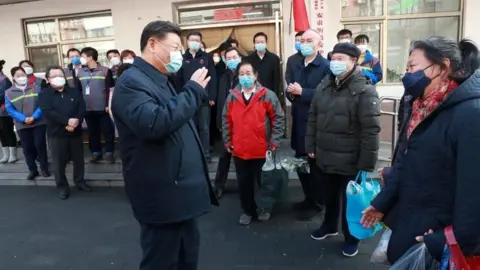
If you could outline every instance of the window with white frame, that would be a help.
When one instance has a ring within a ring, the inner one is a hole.
[[[461,29],[463,0],[342,0],[342,22],[345,28],[350,29],[355,37],[360,34],[367,34],[370,39],[370,49],[373,55],[380,58],[384,72],[383,83],[399,83],[405,71],[410,43],[415,40],[437,35],[450,37],[457,40],[461,37]]]
[[[105,12],[96,13],[62,16],[48,18],[34,19],[28,19],[24,21],[25,45],[28,59],[32,61],[36,68],[36,72],[44,72],[46,68],[51,65],[59,65],[66,66],[69,62],[66,53],[71,48],[76,48],[80,50],[85,47],[92,47],[98,50],[99,56],[98,61],[104,65],[108,65],[108,60],[106,56],[107,51],[114,48],[114,31],[112,17],[111,13]]]

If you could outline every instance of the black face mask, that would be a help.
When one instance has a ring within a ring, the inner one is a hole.
[[[423,97],[424,93],[425,90],[432,81],[432,79],[428,78],[425,74],[424,70],[420,70],[412,73],[407,72],[402,79],[403,84],[405,89],[405,95],[409,95],[412,96],[412,99],[417,99],[415,98]]]

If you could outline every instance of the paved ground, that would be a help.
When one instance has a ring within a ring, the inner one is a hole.
[[[69,200],[61,201],[56,198],[55,189],[50,187],[0,187],[0,269],[29,270],[133,270],[138,269],[140,254],[138,241],[139,235],[139,228],[132,216],[128,203],[121,188],[110,188],[98,189],[89,194],[74,192]],[[320,224],[320,219],[305,223],[294,221],[287,207],[281,209],[269,223],[254,223],[247,227],[241,227],[236,223],[239,212],[236,194],[230,193],[223,198],[221,207],[214,209],[213,213],[201,218],[202,244],[199,270],[301,270],[318,269],[353,270],[386,269],[369,264],[369,256],[378,239],[371,240],[362,244],[360,253],[357,257],[350,259],[342,257],[339,252],[342,237],[320,242],[309,239],[309,232]],[[292,194],[296,199],[300,198],[300,188],[294,188]]]

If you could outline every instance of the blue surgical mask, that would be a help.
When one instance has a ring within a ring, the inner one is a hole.
[[[256,43],[255,45],[255,49],[258,51],[262,52],[266,50],[266,44],[264,43]]]
[[[73,65],[80,65],[81,63],[80,57],[73,57],[72,59],[71,57],[70,63]]]
[[[425,89],[426,89],[431,82],[432,80],[426,76],[424,70],[420,70],[412,73],[407,72],[402,79],[403,84],[405,89],[405,95],[409,95],[414,99],[421,97],[423,97]]]
[[[253,86],[255,82],[255,79],[253,75],[241,75],[237,78],[239,79],[239,83],[244,89],[249,88]]]
[[[314,45],[312,44],[301,44],[301,51],[302,55],[306,57],[310,56],[314,54]]]
[[[164,66],[166,67],[168,72],[171,73],[175,73],[182,67],[183,63],[183,57],[180,51],[171,51],[170,54],[170,62]]]
[[[296,49],[298,53],[299,52],[301,51],[301,43],[297,41],[295,43],[295,51]]]
[[[227,67],[231,70],[234,71],[236,70],[238,65],[241,61],[241,59],[229,59],[231,60],[227,60],[226,63]]]
[[[330,68],[333,74],[338,77],[344,75],[347,71],[347,63],[343,61],[331,61],[330,64]]]
[[[200,42],[194,41],[188,41],[188,45],[191,50],[198,51],[200,50],[200,46],[201,46]]]

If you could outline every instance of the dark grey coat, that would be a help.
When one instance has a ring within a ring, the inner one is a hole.
[[[357,68],[351,75],[337,85],[334,75],[327,75],[318,86],[310,108],[307,126],[306,141],[306,147],[307,153],[315,153],[317,165],[326,173],[346,175],[355,175],[360,170],[373,171],[377,160],[379,145],[380,119],[380,102],[375,86],[371,85]]]

